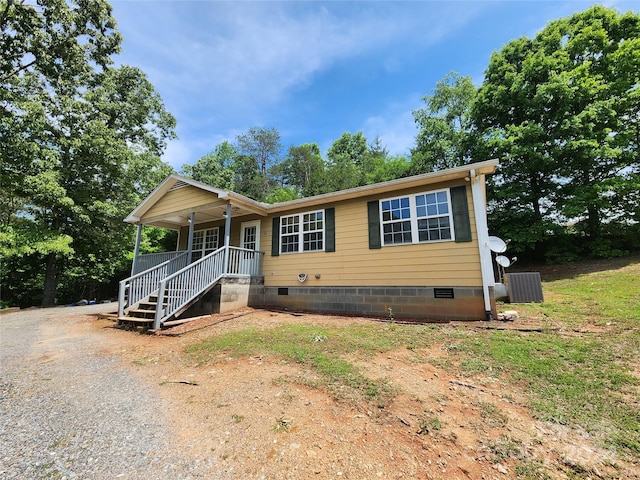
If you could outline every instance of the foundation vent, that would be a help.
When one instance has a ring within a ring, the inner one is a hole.
[[[454,297],[454,292],[453,288],[434,288],[434,298],[440,298],[453,299]]]
[[[506,275],[507,279],[507,286],[510,303],[530,303],[532,302],[539,303],[544,301],[541,283],[541,278],[539,272],[523,272],[521,273],[510,273]]]

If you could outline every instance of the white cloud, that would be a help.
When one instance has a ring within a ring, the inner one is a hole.
[[[473,7],[435,2],[413,3],[409,9],[406,4],[390,2],[335,3],[323,4],[312,2],[235,2],[167,2],[117,3],[115,13],[126,39],[124,61],[134,54],[163,96],[174,95],[185,101],[196,96],[200,103],[224,105],[232,104],[250,110],[259,104],[277,102],[288,89],[309,84],[314,74],[330,67],[334,63],[377,52],[386,55],[386,67],[393,70],[397,65],[394,55],[382,53],[395,45],[397,52],[437,41],[450,29],[462,24],[472,15]],[[456,14],[441,12],[454,9]]]
[[[144,71],[164,99],[166,107],[177,118],[179,139],[171,141],[163,158],[178,170],[184,163],[192,163],[224,140],[234,141],[237,135],[251,126],[268,124],[279,128],[277,109],[288,104],[295,108],[301,103],[287,103],[289,96],[302,93],[321,75],[346,64],[355,65],[362,59],[371,58],[387,72],[402,72],[404,62],[416,60],[424,49],[439,42],[466,24],[481,10],[487,8],[487,3],[449,2],[182,2],[135,2],[114,0],[114,12],[125,41],[121,62],[136,65]],[[415,137],[415,128],[411,114],[414,105],[402,107],[395,104],[365,120],[362,129],[371,142],[378,134],[392,154],[408,154]],[[337,108],[350,108],[346,105],[333,105],[307,115],[340,117]],[[323,133],[316,131],[305,131],[305,122],[301,121],[298,133],[322,144]],[[394,94],[381,89],[380,98]],[[422,95],[412,97],[414,104]]]
[[[388,105],[386,110],[366,119],[362,127],[362,131],[369,142],[373,142],[377,135],[380,138],[381,142],[387,149],[390,155],[410,155],[410,150],[414,145],[417,132],[416,126],[412,114],[413,109],[417,108],[415,99],[419,97],[416,95],[406,102],[400,103],[395,103]]]

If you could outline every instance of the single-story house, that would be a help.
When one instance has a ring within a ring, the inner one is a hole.
[[[223,312],[246,306],[367,316],[408,321],[484,320],[497,317],[493,289],[495,281],[486,217],[485,176],[494,172],[499,161],[489,160],[459,167],[321,195],[274,204],[258,202],[228,190],[219,189],[175,174],[169,176],[124,220],[138,227],[132,275],[120,283],[119,322],[144,324],[154,329],[182,322],[187,315]],[[157,254],[139,255],[141,228],[146,225],[177,230],[179,234],[176,251]]]

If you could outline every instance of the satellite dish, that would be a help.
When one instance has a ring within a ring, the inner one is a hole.
[[[497,263],[501,266],[505,268],[509,267],[511,264],[511,262],[508,257],[502,255],[498,255],[495,259]]]
[[[506,244],[503,240],[498,237],[494,236],[489,236],[488,239],[488,245],[491,250],[492,251],[496,253],[502,253],[506,251]]]

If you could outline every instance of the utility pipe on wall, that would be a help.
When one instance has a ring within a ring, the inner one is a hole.
[[[491,252],[489,245],[488,225],[485,204],[483,175],[477,175],[475,169],[470,169],[470,177],[474,210],[476,225],[482,277],[484,302],[486,315],[488,320],[493,320],[491,305],[491,300],[489,291],[489,287],[494,286],[495,280]]]

